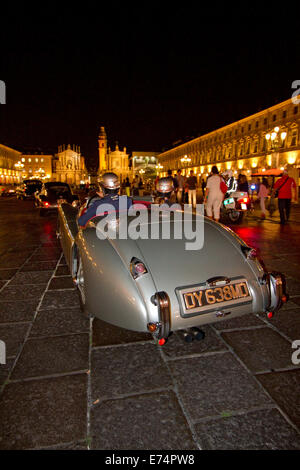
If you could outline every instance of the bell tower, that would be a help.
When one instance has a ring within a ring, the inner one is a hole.
[[[105,127],[100,127],[100,132],[98,137],[98,141],[99,161],[99,165],[98,172],[100,175],[103,171],[107,170],[107,136],[105,131]]]

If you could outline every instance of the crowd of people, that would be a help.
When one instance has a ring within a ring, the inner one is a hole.
[[[291,202],[296,202],[296,192],[297,188],[294,179],[288,176],[287,170],[283,170],[283,176],[276,181],[275,185],[271,188],[267,178],[262,178],[262,182],[258,177],[255,181],[248,182],[246,175],[240,173],[236,179],[230,169],[220,174],[217,166],[212,166],[211,172],[206,179],[202,176],[198,178],[191,169],[186,177],[180,169],[173,175],[171,170],[168,170],[168,176],[164,178],[157,177],[153,183],[150,179],[144,182],[141,176],[135,175],[131,183],[128,177],[123,181],[119,188],[121,193],[129,197],[142,196],[144,191],[151,193],[159,192],[158,189],[159,181],[163,180],[163,184],[169,184],[170,188],[170,203],[189,204],[195,209],[197,202],[197,191],[201,189],[202,193],[200,202],[204,202],[207,216],[212,219],[219,221],[220,217],[220,211],[224,198],[229,197],[231,193],[238,191],[257,195],[260,205],[262,219],[266,219],[266,201],[269,196],[273,197],[278,197],[278,206],[280,217],[280,223],[284,224],[288,221],[290,213]],[[222,183],[225,188],[222,188]]]

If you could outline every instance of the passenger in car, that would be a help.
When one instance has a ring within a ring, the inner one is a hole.
[[[99,192],[99,197],[78,219],[78,224],[83,227],[93,218],[96,217],[99,212],[98,208],[106,204],[110,204],[117,212],[119,209],[119,204],[120,198],[119,194],[120,184],[118,177],[115,173],[108,172],[103,175],[100,184],[103,193],[103,197],[101,199]],[[127,199],[127,210],[132,204],[132,199],[126,196],[121,196]]]

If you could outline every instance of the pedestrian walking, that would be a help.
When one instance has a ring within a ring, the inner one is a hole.
[[[130,196],[131,189],[131,185],[130,182],[129,177],[126,177],[125,184],[125,192],[128,197]]]
[[[296,191],[296,184],[294,179],[288,176],[288,170],[283,170],[283,176],[277,180],[273,188],[272,192],[272,196],[278,197],[278,207],[280,215],[280,224],[284,225],[289,221],[291,202],[297,202]]]
[[[204,179],[203,177],[201,185],[202,191],[203,201],[205,197],[205,193],[206,183]]]
[[[134,179],[132,184],[133,188],[133,194],[134,196],[138,196],[139,194],[139,180],[137,174]]]
[[[263,220],[266,216],[265,199],[267,198],[269,191],[268,186],[269,186],[266,178],[263,178],[262,182],[260,185],[258,195],[259,200],[260,198],[261,217]]]
[[[176,202],[176,198],[178,187],[178,183],[176,178],[172,176],[172,170],[169,169],[168,172],[168,178],[172,179],[173,185],[173,190],[171,196],[170,195],[170,200],[174,203]]]
[[[191,170],[190,173],[189,177],[188,177],[186,182],[188,187],[188,203],[193,206],[194,209],[196,206],[196,198],[197,182],[197,178],[194,174],[193,170]]]
[[[249,193],[249,187],[246,175],[242,174],[240,174],[238,179],[238,183],[237,190],[240,191]]]
[[[205,201],[206,205],[206,213],[209,218],[213,219],[218,222],[220,218],[220,209],[224,198],[224,194],[220,187],[221,181],[223,180],[219,173],[217,166],[213,166],[211,171],[211,175],[207,178],[206,189]]]
[[[178,169],[176,178],[178,186],[177,193],[177,201],[180,205],[183,201],[183,194],[185,182],[185,177],[181,174],[181,170],[179,170]]]

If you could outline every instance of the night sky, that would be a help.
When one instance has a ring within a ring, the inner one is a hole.
[[[59,144],[79,144],[88,166],[97,162],[97,141],[99,126],[105,125],[110,145],[113,149],[116,140],[130,152],[134,150],[159,151],[170,147],[173,142],[206,133],[289,98],[293,92],[291,85],[294,80],[300,79],[300,39],[297,12],[290,12],[281,6],[275,14],[243,4],[239,7],[217,7],[217,3],[204,7],[176,7],[176,2],[167,10],[164,3],[138,6],[134,3],[114,2],[108,7],[100,1],[97,7],[74,6],[67,8],[51,3],[51,7],[30,11],[27,4],[3,14],[0,31],[1,44],[0,79],[6,81],[7,105],[0,105],[0,142],[21,150],[39,149],[45,152],[56,152]]]

